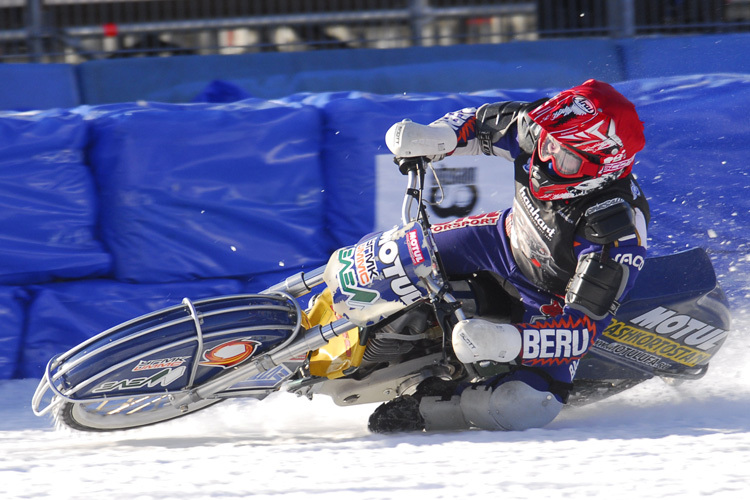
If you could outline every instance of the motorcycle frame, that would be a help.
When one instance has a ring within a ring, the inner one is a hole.
[[[108,400],[129,399],[135,396],[167,396],[172,406],[188,411],[190,404],[203,400],[236,396],[236,393],[221,394],[236,384],[324,346],[332,339],[358,326],[346,318],[339,319],[327,325],[317,325],[301,332],[302,311],[296,299],[310,292],[315,287],[324,283],[325,265],[307,273],[301,272],[255,295],[229,297],[266,297],[276,295],[291,303],[297,316],[296,326],[289,338],[270,351],[248,360],[194,387],[194,383],[198,365],[195,360],[191,363],[189,381],[181,391],[147,392],[118,396],[106,395],[99,397],[76,398],[72,395],[105,372],[101,372],[71,388],[57,387],[58,383],[70,369],[112,347],[112,344],[95,349],[65,366],[68,358],[109,335],[116,330],[132,325],[144,317],[139,317],[107,330],[66,352],[52,358],[46,366],[44,375],[32,399],[32,410],[36,416],[43,416],[64,403],[89,403]],[[411,159],[407,172],[407,187],[402,207],[401,220],[403,226],[416,220],[421,224],[432,248],[437,257],[437,249],[432,236],[428,217],[422,196],[426,169],[432,167],[425,158]],[[179,344],[196,341],[195,353],[202,353],[205,338],[196,306],[220,299],[212,298],[194,302],[185,297],[180,304],[151,314],[172,312],[187,308],[188,315],[184,318],[136,332],[115,341],[119,344],[124,344],[148,333],[184,321],[192,321],[196,338],[181,340]],[[424,279],[430,294],[426,298],[438,314],[438,302],[450,304],[450,309],[459,321],[466,318],[458,302],[449,292],[449,288],[442,276],[442,266],[438,257],[436,275],[439,279],[429,275]],[[129,358],[109,368],[107,372],[114,371],[133,360]],[[411,217],[414,201],[418,203],[417,216]],[[441,323],[445,339],[449,336],[445,325]],[[49,401],[44,407],[48,393],[53,393]],[[221,310],[211,313],[219,314]],[[138,353],[143,356],[149,353]]]
[[[288,338],[272,350],[220,374],[199,386],[193,387],[198,364],[194,360],[190,367],[191,371],[188,384],[182,391],[142,393],[138,395],[166,395],[174,406],[182,407],[199,400],[220,397],[220,392],[243,380],[274,367],[289,359],[326,344],[333,337],[353,327],[347,320],[339,320],[328,325],[314,327],[301,332],[302,311],[296,299],[288,293],[275,292],[269,296],[276,295],[286,303],[291,304],[296,315],[296,326]],[[43,377],[32,399],[32,411],[40,417],[64,402],[81,403],[132,398],[133,394],[120,396],[105,395],[100,397],[75,398],[70,396],[91,382],[89,378],[74,387],[65,389],[58,387],[57,383],[70,370],[89,359],[112,347],[113,343],[93,350],[66,366],[67,359],[72,355],[108,336],[114,331],[135,323],[142,318],[136,318],[106,331],[69,351],[53,358],[48,363]],[[196,342],[195,353],[203,351],[204,337],[196,306],[218,300],[214,298],[193,302],[185,297],[181,304],[153,313],[160,314],[186,309],[188,313],[185,317],[144,330],[137,331],[116,341],[117,344],[124,344],[156,330],[182,322],[193,322],[196,337],[179,342]],[[228,296],[220,299],[268,297],[269,294]],[[107,371],[114,371],[133,360],[128,358],[110,367]],[[45,397],[49,392],[53,393],[51,401],[43,407]],[[229,309],[220,309],[209,314],[221,314]],[[267,307],[288,308],[281,305]],[[140,352],[138,356],[149,355]],[[53,374],[57,367],[62,368]],[[101,371],[95,377],[101,377]],[[247,306],[252,309],[258,306]]]

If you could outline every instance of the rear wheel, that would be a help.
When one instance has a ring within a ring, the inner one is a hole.
[[[70,428],[83,431],[95,432],[124,430],[146,426],[181,417],[206,408],[224,400],[222,399],[203,400],[192,404],[186,409],[181,409],[172,405],[167,395],[147,395],[123,399],[101,400],[89,402],[65,403],[58,409],[57,420]]]

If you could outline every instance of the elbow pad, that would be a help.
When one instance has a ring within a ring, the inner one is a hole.
[[[637,234],[634,212],[633,208],[622,198],[613,198],[590,207],[585,211],[583,223],[580,231],[587,240],[600,245],[611,243],[627,235]]]
[[[580,258],[574,275],[567,287],[565,298],[566,305],[582,312],[591,318],[598,321],[610,314],[614,315],[619,305],[618,301],[625,289],[629,275],[629,268],[609,258],[603,259],[601,253],[590,253]]]
[[[476,133],[482,152],[486,155],[493,155],[493,145],[511,129],[512,125],[517,125],[519,147],[527,153],[532,153],[541,128],[527,117],[529,112],[548,100],[544,98],[531,103],[512,101],[483,105],[476,111]]]
[[[493,144],[509,132],[512,126],[522,123],[526,124],[525,130],[533,123],[528,118],[524,121],[518,119],[526,116],[529,111],[537,107],[541,102],[545,102],[546,98],[544,100],[531,103],[512,101],[489,104],[485,104],[478,109],[476,113],[476,133],[482,152],[486,155],[493,155]]]

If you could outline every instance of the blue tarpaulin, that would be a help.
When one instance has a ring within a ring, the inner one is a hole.
[[[353,243],[374,227],[374,156],[388,154],[382,136],[392,123],[406,117],[426,124],[448,111],[505,99],[535,99],[556,89],[459,94],[382,95],[353,92],[293,95],[279,102],[250,99],[228,104],[197,103],[191,104],[124,103],[29,114],[0,114],[0,189],[2,193],[0,286],[0,315],[5,323],[0,338],[0,377],[37,377],[50,356],[100,331],[145,312],[179,302],[184,295],[196,298],[218,294],[257,291],[293,272],[323,264],[335,247]],[[614,85],[637,105],[648,141],[634,168],[651,203],[653,216],[649,234],[652,255],[671,253],[693,246],[707,247],[719,275],[750,272],[750,177],[743,161],[750,155],[745,110],[750,109],[750,75],[703,75],[626,81]],[[743,289],[727,290],[732,304],[750,295],[750,284]]]

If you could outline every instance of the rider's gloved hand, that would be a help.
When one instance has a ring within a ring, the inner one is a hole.
[[[438,123],[430,125],[422,125],[406,119],[390,127],[385,136],[386,146],[399,158],[426,157],[431,160],[438,161],[454,150],[457,145],[457,138],[454,130],[446,123]]]

